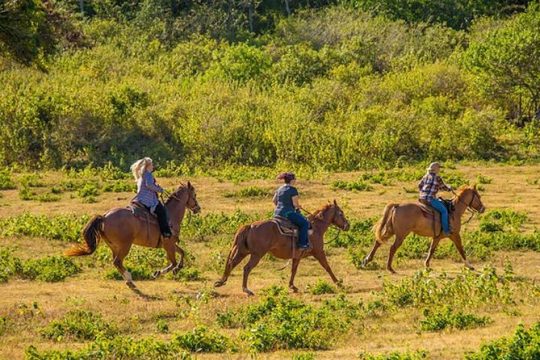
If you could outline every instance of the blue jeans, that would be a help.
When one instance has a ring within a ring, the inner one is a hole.
[[[450,233],[449,224],[449,218],[447,209],[441,200],[437,199],[431,199],[430,202],[431,206],[433,207],[440,212],[441,216],[441,220],[443,231],[444,233],[448,234]]]
[[[289,212],[286,216],[289,220],[299,228],[299,247],[305,247],[309,246],[308,237],[309,222],[307,220],[304,216],[298,213],[294,212]]]

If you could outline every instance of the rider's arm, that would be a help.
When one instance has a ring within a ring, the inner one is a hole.
[[[448,191],[452,191],[452,187],[447,185],[448,184],[445,184],[443,180],[439,176],[439,185],[440,183],[439,187],[441,190]]]
[[[278,200],[277,193],[278,192],[275,192],[272,200],[275,206],[276,205],[277,205]]]
[[[159,193],[163,192],[163,190],[160,186],[155,184],[155,181],[151,173],[149,172],[144,172],[143,177],[143,181],[146,187],[151,190],[157,193]]]
[[[293,204],[294,208],[298,210],[299,209],[301,209],[301,207],[299,203],[299,196],[297,195],[295,196],[293,196],[292,199]]]
[[[423,187],[425,183],[425,177],[423,177],[418,184],[418,189],[421,190],[422,190]]]

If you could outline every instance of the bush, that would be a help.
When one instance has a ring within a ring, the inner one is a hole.
[[[0,235],[5,236],[19,236],[40,237],[63,241],[74,242],[80,238],[80,234],[84,226],[89,220],[89,216],[59,215],[50,217],[43,215],[35,215],[27,213],[21,215],[0,219]]]
[[[71,259],[59,256],[51,256],[45,258],[33,260],[29,260],[23,263],[21,274],[23,278],[32,279],[49,282],[56,282],[64,280],[65,278],[76,274],[80,272],[80,267],[74,263]]]
[[[111,339],[99,338],[89,345],[81,350],[75,351],[68,350],[64,351],[53,350],[40,352],[33,346],[28,347],[25,352],[25,358],[31,360],[36,360],[49,359],[53,360],[68,359],[83,359],[87,360],[96,359],[109,359],[130,360],[134,359],[149,360],[157,359],[164,360],[186,360],[191,358],[188,352],[183,352],[174,342],[165,343],[155,339],[144,339],[136,340],[130,337],[119,337]]]
[[[260,187],[254,186],[248,186],[250,187],[243,188],[237,191],[229,192],[227,192],[224,196],[228,198],[255,198],[270,197],[272,193],[268,190]]]
[[[357,307],[349,303],[344,297],[340,297],[333,301],[327,301],[319,309],[298,300],[293,299],[288,296],[283,288],[272,287],[266,291],[265,296],[259,302],[237,310],[230,310],[218,314],[217,321],[223,327],[240,327],[244,329],[242,336],[255,351],[270,351],[280,349],[328,349],[336,340],[336,336],[348,329],[351,320],[357,316]]]
[[[352,191],[372,191],[373,187],[361,180],[357,181],[347,181],[337,180],[339,181],[334,181],[332,184],[332,189],[336,190],[336,189]]]
[[[334,294],[336,291],[334,287],[332,286],[327,282],[323,280],[319,279],[313,286],[309,286],[308,288],[311,294],[315,295],[330,294]]]
[[[12,251],[5,249],[0,249],[0,283],[5,282],[10,278],[21,273],[22,271],[22,261],[18,258],[13,255]]]
[[[15,183],[12,181],[10,171],[7,169],[2,169],[4,170],[0,170],[0,190],[6,190],[15,189],[16,187]]]
[[[454,328],[459,330],[468,329],[485,326],[491,322],[491,319],[487,317],[479,317],[473,314],[467,314],[460,311],[455,312],[447,306],[446,308],[441,311],[432,312],[427,309],[423,312],[424,318],[420,321],[421,325],[421,329],[425,331],[440,331],[449,328]]]
[[[51,322],[44,328],[40,330],[40,334],[45,338],[57,341],[90,340],[94,340],[98,338],[111,338],[118,333],[115,325],[112,325],[103,320],[102,316],[91,311],[79,310],[72,310],[65,315],[61,320],[55,320]]]
[[[177,344],[182,348],[186,349],[192,352],[224,353],[231,348],[232,344],[230,340],[226,337],[213,330],[209,329],[204,326],[198,326],[190,332],[182,334],[176,334],[173,339],[173,342]]]
[[[513,336],[505,338],[502,338],[481,346],[480,350],[474,353],[466,354],[465,359],[470,360],[485,360],[508,359],[537,359],[540,354],[540,323],[536,322],[528,331],[521,323],[517,328]]]
[[[516,231],[520,230],[523,225],[528,219],[526,213],[520,212],[514,210],[508,209],[495,209],[489,211],[484,215],[482,217],[480,223],[480,230],[484,232],[509,231]]]
[[[428,358],[428,354],[425,350],[421,350],[414,352],[392,352],[387,354],[375,355],[367,353],[359,353],[359,360],[420,360]]]

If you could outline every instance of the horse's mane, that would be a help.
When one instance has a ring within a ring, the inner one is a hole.
[[[179,197],[187,188],[188,187],[184,184],[181,184],[179,188],[170,194],[166,200],[164,205],[166,205],[172,200],[176,198],[174,197]]]
[[[323,217],[322,214],[324,214],[329,208],[333,206],[333,204],[326,204],[320,209],[316,211],[312,214],[308,216],[308,218],[311,222],[312,221],[316,219],[321,219],[322,221]]]
[[[467,190],[475,190],[474,187],[472,187],[468,185],[463,185],[459,187],[456,192],[458,198],[463,192],[465,192]]]

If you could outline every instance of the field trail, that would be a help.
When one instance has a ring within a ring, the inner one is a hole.
[[[0,325],[0,359],[22,359],[28,346],[33,345],[40,350],[84,349],[86,343],[72,340],[55,341],[40,336],[40,331],[52,320],[61,318],[70,310],[83,309],[98,313],[107,321],[117,324],[120,334],[140,338],[171,339],[173,333],[189,331],[199,324],[215,327],[222,333],[237,339],[242,331],[238,329],[220,329],[216,322],[216,314],[228,309],[237,309],[257,302],[263,297],[262,290],[274,285],[287,286],[291,265],[280,271],[286,262],[265,257],[250,275],[250,287],[257,295],[248,299],[241,291],[242,264],[234,270],[227,284],[216,290],[211,285],[221,276],[222,265],[215,266],[216,254],[226,255],[232,239],[231,234],[219,234],[204,241],[185,240],[186,249],[193,257],[191,267],[200,270],[199,280],[192,281],[164,279],[135,281],[143,295],[134,293],[120,281],[106,278],[114,269],[110,261],[97,260],[96,255],[76,260],[83,272],[56,283],[14,278],[0,285],[0,316],[8,319],[4,334]],[[516,305],[508,306],[485,304],[474,309],[475,314],[488,315],[493,321],[487,326],[468,330],[420,331],[419,322],[422,317],[422,308],[405,308],[358,320],[325,351],[281,350],[257,355],[262,359],[290,359],[295,353],[312,352],[316,359],[353,359],[363,352],[379,354],[394,351],[426,350],[430,359],[459,359],[468,351],[476,351],[483,342],[511,334],[519,322],[529,325],[540,320],[539,302],[529,290],[521,292],[516,284]],[[523,232],[529,233],[540,226],[540,166],[465,166],[455,169],[472,182],[480,175],[491,180],[482,185],[482,200],[488,209],[511,209],[528,214]],[[416,181],[395,182],[390,185],[373,184],[373,190],[357,192],[331,189],[331,183],[337,179],[349,181],[359,178],[360,173],[343,173],[307,181],[300,180],[298,185],[302,192],[302,204],[312,211],[335,198],[350,218],[363,219],[379,216],[387,202],[414,201]],[[376,270],[359,270],[352,264],[349,249],[328,247],[329,262],[338,278],[343,279],[345,296],[353,303],[368,303],[381,293],[386,282],[396,284],[410,278],[423,267],[423,259],[396,258],[395,265],[398,275],[391,275],[384,270],[389,245],[384,245],[375,258]],[[229,193],[250,186],[271,190],[278,185],[272,180],[253,180],[238,184],[206,177],[190,178],[196,189],[203,214],[220,213],[230,214],[238,210],[262,218],[272,209],[270,197],[249,198],[225,197]],[[95,203],[83,204],[80,198],[64,194],[59,202],[47,203],[20,201],[17,190],[6,190],[0,200],[0,219],[27,213],[52,216],[63,214],[90,215],[102,213],[114,206],[125,206],[132,193],[102,193]],[[479,272],[487,265],[494,266],[498,274],[502,273],[508,260],[512,265],[514,275],[529,287],[540,284],[540,251],[498,251],[486,260],[472,259]],[[0,237],[0,249],[9,248],[22,260],[60,254],[69,244],[44,238],[13,235]],[[300,292],[291,296],[304,302],[320,306],[325,300],[335,298],[333,294],[313,295],[310,290],[319,279],[329,282],[329,277],[315,260],[307,259],[301,262],[296,279]],[[449,257],[433,259],[430,278],[437,279],[443,272],[451,279],[461,275],[463,264]],[[199,359],[249,359],[246,347],[240,353],[218,354],[197,354]],[[46,186],[51,186],[58,173],[46,173],[43,177]],[[159,332],[155,324],[161,319],[168,324],[168,332]],[[180,179],[159,179],[164,186],[173,187]],[[472,230],[479,228],[476,217],[465,229]]]

